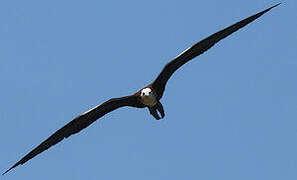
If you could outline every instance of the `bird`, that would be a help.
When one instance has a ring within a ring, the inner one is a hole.
[[[282,3],[277,4],[240,21],[230,26],[215,33],[196,43],[181,53],[168,63],[165,66],[153,82],[131,95],[118,98],[112,98],[105,102],[81,114],[64,126],[58,130],[39,145],[27,154],[2,174],[3,175],[16,167],[25,163],[36,156],[68,137],[79,132],[106,114],[119,108],[127,106],[138,108],[148,108],[150,114],[157,120],[164,118],[165,114],[163,106],[160,101],[164,93],[166,84],[175,71],[183,65],[198,56],[202,54],[208,50],[221,40],[250,23]]]

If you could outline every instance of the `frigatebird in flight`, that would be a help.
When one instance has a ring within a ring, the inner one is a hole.
[[[184,64],[208,50],[218,42],[243,27],[255,20],[273,8],[279,5],[280,3],[251,16],[215,33],[190,47],[180,54],[167,64],[165,66],[161,72],[153,82],[132,95],[119,98],[113,98],[83,113],[61,128],[26,155],[9,169],[3,173],[3,175],[12,169],[26,162],[64,139],[78,132],[87,127],[101,117],[110,112],[120,107],[127,106],[138,108],[145,108],[147,107],[151,115],[158,120],[165,117],[164,110],[160,100],[162,98],[165,88],[167,82],[174,72]]]

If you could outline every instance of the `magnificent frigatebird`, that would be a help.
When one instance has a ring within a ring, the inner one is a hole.
[[[165,117],[165,115],[163,107],[160,101],[163,95],[167,81],[176,70],[189,61],[208,50],[218,42],[241,28],[245,26],[280,4],[279,3],[263,11],[253,15],[228,27],[215,33],[190,47],[180,54],[167,64],[165,66],[161,72],[153,82],[132,95],[119,98],[113,98],[83,113],[61,128],[26,155],[9,169],[3,173],[3,175],[15,167],[24,163],[66,138],[67,138],[73,134],[77,133],[91,124],[99,118],[116,109],[125,106],[129,106],[139,108],[148,108],[151,115],[158,120]]]

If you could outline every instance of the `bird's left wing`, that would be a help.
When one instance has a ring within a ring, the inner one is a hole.
[[[140,107],[138,108],[144,107],[137,98],[139,98],[135,95],[130,95],[132,96],[128,96],[119,98],[114,98],[107,101],[102,104],[95,107],[84,113],[80,115],[70,122],[63,127],[58,130],[34,149],[26,155],[20,160],[16,163],[13,166],[3,173],[3,175],[12,169],[19,165],[23,164],[49,148],[54,145],[61,141],[65,138],[67,138],[73,134],[77,133],[91,124],[99,118],[112,111],[118,108],[125,106]]]
[[[215,33],[201,41],[195,44],[183,52],[167,64],[166,65],[158,76],[152,84],[153,89],[155,90],[158,96],[158,99],[162,99],[161,98],[165,89],[166,84],[168,80],[175,71],[184,64],[188,62],[199,55],[203,53],[212,47],[218,42],[243,27],[255,20],[273,8],[279,5],[280,3],[260,12],[251,16],[232,25],[222,30]]]

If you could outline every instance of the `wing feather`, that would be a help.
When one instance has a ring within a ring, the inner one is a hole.
[[[230,35],[234,32],[245,26],[258,18],[273,8],[279,5],[280,3],[278,4],[258,13],[251,16],[232,25],[224,29],[217,32],[197,43],[192,46],[183,52],[166,65],[165,66],[161,72],[152,84],[153,89],[157,92],[158,98],[158,99],[162,99],[161,98],[165,89],[166,84],[168,80],[176,70],[189,61],[208,50],[218,42],[226,37]]]
[[[84,113],[80,115],[64,126],[58,130],[48,138],[35,148],[26,155],[20,160],[16,163],[13,166],[3,173],[3,175],[19,165],[26,163],[29,160],[33,158],[44,151],[48,149],[52,146],[58,143],[64,139],[78,132],[87,127],[94,122],[99,118],[112,111],[118,108],[125,106],[139,107],[140,108],[144,106],[138,101],[137,96],[133,95],[132,96],[128,96],[120,98],[114,98],[107,101],[102,104],[95,107]]]

